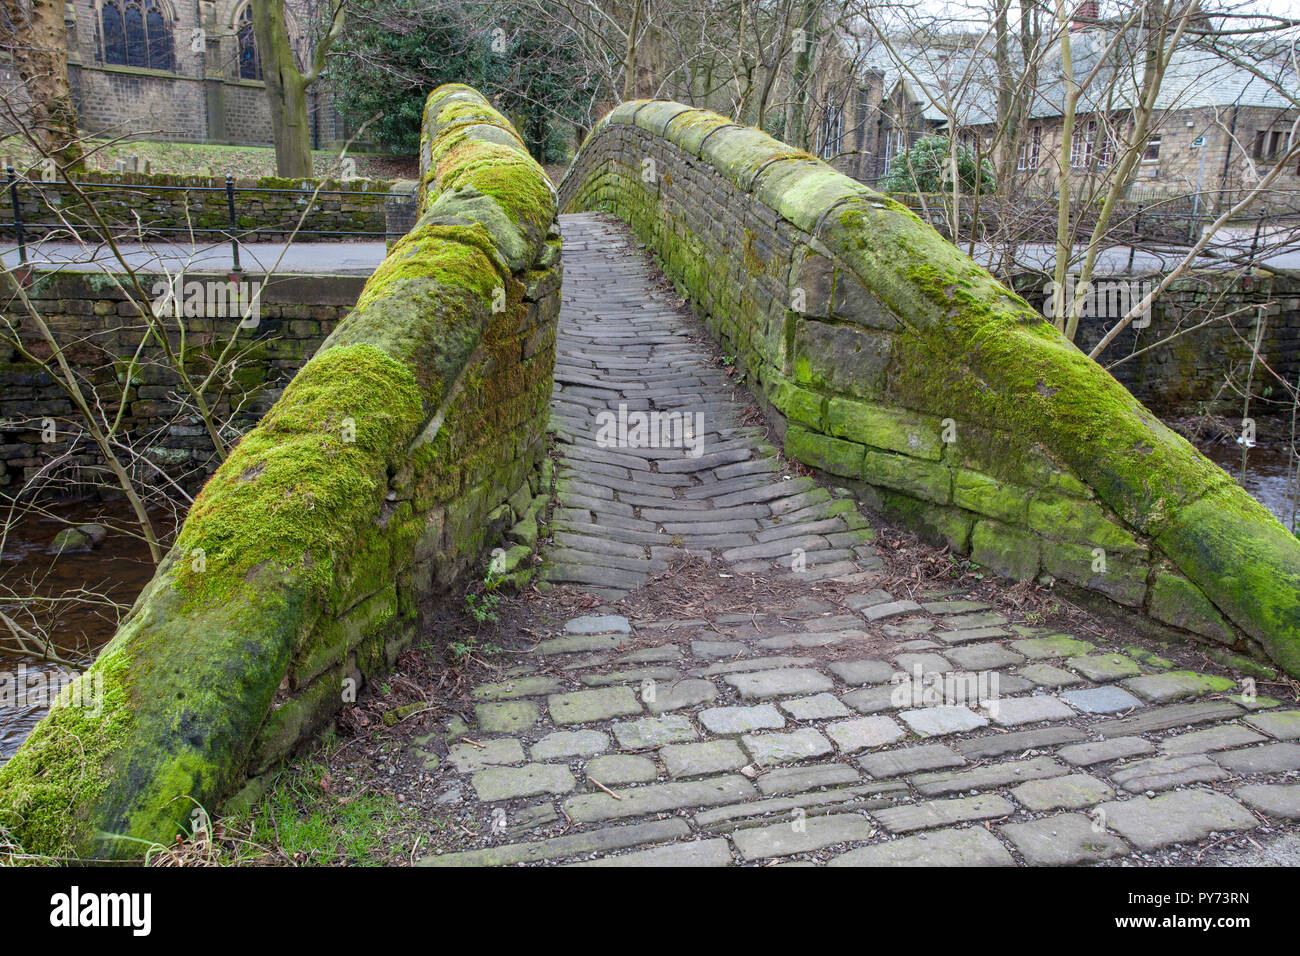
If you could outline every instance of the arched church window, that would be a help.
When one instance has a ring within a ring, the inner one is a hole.
[[[175,69],[174,45],[168,15],[156,0],[103,0],[99,9],[100,56],[103,63],[170,71]]]
[[[252,20],[251,4],[245,4],[237,18],[238,60],[238,70],[240,79],[262,80],[262,71]]]

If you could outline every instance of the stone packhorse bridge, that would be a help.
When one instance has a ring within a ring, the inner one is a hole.
[[[1157,789],[1257,772],[1181,748],[1109,771],[1111,784],[1045,756],[962,771],[950,768],[1048,746],[1076,769],[1156,750],[1142,735],[1217,720],[1231,747],[1300,736],[1296,712],[1269,712],[1251,697],[1172,703],[1232,689],[1232,681],[1154,667],[1084,641],[1020,626],[982,603],[901,599],[873,588],[873,532],[853,501],[806,478],[789,479],[762,429],[739,423],[726,378],[689,337],[621,226],[585,211],[610,212],[636,232],[746,374],[790,458],[811,465],[875,509],[1011,578],[1048,575],[1073,594],[1157,631],[1259,658],[1300,676],[1300,544],[1222,471],[1170,431],[1027,306],[900,206],[805,154],[709,112],[665,102],[624,103],[594,129],[557,195],[507,122],[473,89],[447,85],[429,96],[421,153],[420,220],[369,281],[356,307],[203,489],[164,565],[81,683],[102,684],[103,714],[58,707],[0,772],[2,821],[29,851],[127,859],[173,837],[197,807],[214,807],[317,731],[363,683],[383,673],[418,630],[420,598],[447,589],[507,533],[510,569],[530,554],[538,514],[555,497],[544,575],[617,601],[684,548],[744,572],[796,573],[858,588],[839,610],[813,600],[777,618],[628,621],[615,615],[575,622],[501,683],[480,687],[474,748],[447,737],[451,765],[469,774],[482,808],[502,800],[534,830],[557,818],[553,805],[517,802],[579,791],[574,766],[597,786],[563,800],[571,835],[530,842],[513,829],[505,847],[436,859],[464,863],[555,859],[701,835],[757,814],[867,799],[879,826],[838,813],[789,837],[757,827],[733,838],[740,859],[759,859],[1021,811],[1001,795],[924,801],[951,793],[1044,781],[1016,798],[1028,811],[1093,807],[1122,789]],[[1148,848],[1255,821],[1236,799],[1200,789],[1106,805],[1128,843]],[[905,708],[891,701],[890,673],[1008,667],[1037,661],[1003,680],[1001,706]],[[950,861],[1010,862],[1006,848],[986,832],[955,829],[889,851],[855,850],[863,862],[920,862],[946,846]],[[596,422],[647,412],[676,412],[669,447],[605,440]],[[1120,838],[1090,839],[1087,818],[1068,813],[1051,824],[1077,838],[1073,861],[1124,852]],[[1022,860],[1052,862],[1032,821],[1002,828]],[[661,860],[731,862],[730,844],[713,836]],[[695,816],[606,828],[606,822],[711,806]],[[1283,799],[1265,783],[1236,797],[1265,810]],[[548,416],[560,448],[553,489],[545,459]],[[1154,824],[1180,812],[1190,828],[1153,839]],[[1262,744],[1256,762],[1295,760]],[[989,721],[1026,731],[981,737]],[[561,314],[561,209],[567,277]]]

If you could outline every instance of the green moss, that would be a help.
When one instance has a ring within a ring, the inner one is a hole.
[[[2,823],[32,851],[137,857],[151,841],[168,843],[196,805],[212,808],[240,781],[259,741],[261,761],[283,752],[338,704],[331,668],[349,652],[372,674],[390,665],[414,615],[410,562],[432,508],[447,508],[448,536],[432,543],[448,574],[484,543],[481,518],[524,479],[514,466],[503,490],[492,480],[503,458],[496,416],[542,416],[550,381],[524,406],[516,330],[524,313],[523,284],[511,274],[511,254],[531,265],[550,225],[554,200],[539,168],[518,149],[511,163],[496,139],[492,149],[464,148],[477,130],[495,130],[498,119],[477,93],[460,88],[435,92],[431,108],[446,104],[438,126],[463,148],[438,151],[442,178],[424,199],[430,211],[370,279],[357,304],[254,430],[245,436],[198,496],[166,560],[90,673],[105,677],[106,716],[93,721],[74,710],[53,711],[0,773],[0,805],[11,812]],[[369,595],[393,593],[395,580],[403,583],[374,615],[341,641],[334,623]],[[276,701],[278,689],[304,690],[285,676],[309,681],[310,694]],[[413,498],[390,501],[389,490],[400,483]],[[500,210],[519,227],[507,234]],[[493,312],[505,287],[505,313]],[[441,146],[436,128],[426,147]]]
[[[792,424],[786,429],[785,442],[785,453],[789,458],[812,465],[830,474],[843,477],[860,478],[863,473],[863,459],[864,449],[862,445],[827,437],[816,432]]]
[[[1226,486],[1180,510],[1156,540],[1160,548],[1230,620],[1262,645],[1272,660],[1290,674],[1300,674],[1300,544],[1264,507],[1235,485]]]
[[[411,371],[373,346],[356,345],[325,350],[303,368],[258,427],[241,442],[199,495],[178,537],[177,548],[182,555],[201,550],[206,557],[203,571],[183,563],[176,583],[198,603],[227,600],[232,590],[243,585],[253,568],[297,569],[313,592],[324,597],[337,570],[330,542],[346,542],[360,515],[376,512],[386,488],[387,464],[423,419],[420,396]]]
[[[496,260],[499,254],[490,234],[480,226],[455,226],[423,222],[401,239],[368,280],[356,304],[356,309],[363,309],[373,301],[392,295],[396,284],[413,279],[434,281],[443,288],[465,291],[490,302],[496,288],[505,282],[504,270]]]
[[[473,158],[465,161],[454,171],[439,179],[443,189],[469,186],[497,201],[510,219],[540,241],[554,218],[555,198],[548,183],[542,176],[536,163],[516,151],[494,144],[484,144]]]
[[[763,274],[767,271],[766,264],[754,248],[756,235],[751,229],[744,229],[745,238],[742,250],[742,258],[746,271],[751,279]]]
[[[135,724],[131,702],[131,664],[121,649],[109,646],[90,669],[60,694],[60,704],[45,716],[24,746],[0,768],[0,824],[11,832],[26,852],[59,857],[74,855],[77,845],[88,837],[87,809],[95,806],[107,789],[111,773],[106,762],[130,736]],[[97,703],[103,708],[97,715],[93,708],[68,705],[73,701]]]
[[[942,450],[940,422],[934,417],[898,409],[833,397],[828,403],[827,430],[830,434],[867,445],[934,461],[940,461]]]

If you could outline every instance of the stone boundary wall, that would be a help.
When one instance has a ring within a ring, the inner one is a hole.
[[[0,771],[0,817],[27,852],[111,858],[139,858],[152,842],[169,843],[199,805],[213,812],[250,775],[269,769],[334,715],[362,684],[387,670],[420,627],[420,598],[452,585],[492,542],[492,533],[532,498],[544,454],[562,266],[554,190],[511,125],[471,88],[444,85],[427,99],[421,157],[420,220],[371,276],[353,309],[203,487],[158,572],[90,669],[65,690],[60,702],[99,699],[102,710],[57,705]]]
[[[619,106],[593,130],[561,187],[561,209],[604,209],[628,221],[739,362],[782,435],[786,454],[851,484],[869,504],[1012,579],[1051,579],[1196,638],[1267,657],[1293,675],[1300,674],[1300,543],[1222,470],[1194,450],[1017,297],[897,202],[844,176],[813,157],[711,112],[662,101],[634,101]]]
[[[217,242],[231,227],[224,176],[203,177],[154,174],[90,172],[84,175],[81,189],[89,203],[66,183],[20,180],[18,190],[25,240],[31,242],[48,237],[54,241],[70,241],[72,229],[100,231],[92,205],[119,240],[128,241],[141,235],[156,241],[188,241],[189,230],[205,242]],[[302,218],[298,241],[360,241],[364,236],[320,236],[313,231],[371,234],[376,239],[387,233],[403,234],[408,230],[415,199],[411,182],[358,180],[300,180],[266,177],[235,180],[235,221],[245,242],[287,240]],[[0,170],[0,239],[16,239],[10,188]],[[322,191],[310,200],[318,185]]]
[[[1293,386],[1300,378],[1300,279],[1263,274],[1242,275],[1199,270],[1181,277],[1153,303],[1150,325],[1143,329],[1129,328],[1121,332],[1101,357],[1101,362],[1139,401],[1164,418],[1206,412],[1239,417],[1242,409],[1241,394],[1225,386],[1230,372],[1238,387],[1244,386],[1253,346],[1258,307],[1266,309],[1260,352],[1261,365],[1256,371],[1256,386],[1272,383],[1273,399],[1280,400],[1283,389],[1263,369],[1264,365]],[[1089,352],[1113,323],[1113,318],[1083,317],[1075,340],[1083,352]],[[1043,280],[1014,281],[1015,288],[1041,312],[1046,298]],[[1225,317],[1115,366],[1122,359],[1182,329],[1190,329],[1213,315]],[[1289,405],[1269,405],[1256,400],[1251,403],[1255,414],[1290,414]],[[1098,282],[1127,278],[1102,276]]]
[[[146,327],[127,291],[99,272],[32,272],[25,290],[58,342],[69,344],[67,359],[84,381],[94,386],[109,416],[115,416],[124,400],[124,439],[144,448],[150,461],[192,494],[219,464],[211,440],[201,422],[179,419],[175,396],[179,379],[160,347],[145,335]],[[257,325],[244,329],[239,318],[191,317],[166,319],[172,349],[183,353],[195,376],[204,375],[233,335],[242,355],[227,387],[209,395],[217,420],[226,421],[234,407],[233,427],[241,434],[253,427],[280,396],[286,384],[355,305],[366,278],[342,275],[247,275],[242,280],[260,289]],[[66,454],[60,479],[73,482],[79,468],[102,464],[89,442],[78,439],[83,430],[71,399],[40,367],[6,343],[0,343],[0,486],[12,492]],[[16,297],[6,302],[0,295],[0,312],[15,318],[27,349],[40,356],[49,352]],[[186,273],[184,283],[226,283],[228,275]],[[147,293],[172,280],[168,276],[141,274],[138,279]],[[137,369],[123,394],[122,359],[138,355]],[[57,439],[46,442],[43,425],[54,419]],[[146,469],[139,469],[141,481],[159,480]]]
[[[960,233],[963,242],[970,238],[973,217],[979,215],[976,239],[1011,232],[1020,243],[1056,242],[1057,204],[1053,198],[1024,196],[1008,204],[993,196],[981,197],[977,208],[973,197],[963,195],[960,200]],[[1173,244],[1188,244],[1192,222],[1193,201],[1190,196],[1143,202],[1123,200],[1116,202],[1108,230],[1108,238],[1112,243],[1130,240],[1145,242],[1161,241]],[[904,192],[888,194],[936,229],[944,238],[950,238],[947,211],[953,198],[944,194]],[[1098,212],[1095,204],[1072,209],[1072,219],[1079,234],[1087,237],[1096,226]]]

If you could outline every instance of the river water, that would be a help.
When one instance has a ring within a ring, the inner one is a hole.
[[[1259,446],[1248,450],[1243,487],[1268,508],[1284,525],[1293,530],[1296,518],[1294,466],[1290,465],[1285,446]],[[1222,467],[1237,480],[1241,479],[1242,451],[1238,445],[1219,444],[1201,448],[1202,452]],[[1292,476],[1288,487],[1288,473]]]
[[[111,530],[109,536],[95,550],[54,555],[50,546],[56,534],[69,525],[54,519],[27,515],[11,530],[0,558],[0,610],[29,630],[32,619],[10,595],[37,595],[33,617],[69,659],[88,660],[114,635],[118,620],[152,576],[153,566],[146,543],[124,530],[132,528],[130,511],[124,503],[73,502],[56,505],[59,516],[75,523],[98,522]],[[66,682],[75,671],[39,659],[0,654],[0,764],[9,758],[47,710],[37,689],[59,686],[58,681]],[[109,601],[60,600],[82,591],[94,592]],[[158,513],[152,517],[161,534],[167,516]],[[108,602],[125,606],[120,611]]]

